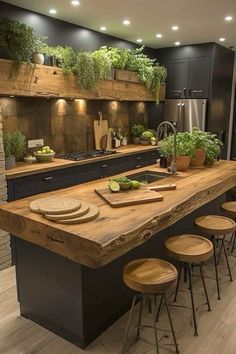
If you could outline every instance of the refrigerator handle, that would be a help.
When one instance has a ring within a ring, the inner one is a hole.
[[[185,87],[183,90],[184,94],[184,98],[186,98],[187,93],[187,89]]]
[[[181,103],[181,131],[184,132],[185,122],[185,103]]]
[[[181,131],[181,103],[178,103],[177,106],[178,106],[177,115],[177,130],[180,131]]]

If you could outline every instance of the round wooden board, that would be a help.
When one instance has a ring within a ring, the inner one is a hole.
[[[89,207],[89,211],[84,215],[80,217],[71,219],[61,220],[55,220],[55,222],[63,224],[78,224],[87,222],[92,220],[96,218],[99,214],[99,209],[96,205],[88,203]]]
[[[79,209],[81,205],[81,201],[77,199],[73,198],[63,197],[65,198],[59,197],[54,197],[56,198],[51,198],[47,200],[42,201],[39,206],[39,211],[40,213],[53,215],[57,214],[64,214],[73,212]]]
[[[47,214],[44,215],[46,219],[53,221],[60,220],[64,220],[76,218],[82,216],[88,212],[89,210],[89,205],[87,202],[83,202],[83,200],[79,209],[71,213],[63,214],[57,214],[53,215]]]
[[[29,206],[30,210],[33,212],[41,214],[40,210],[39,209],[40,206],[42,202],[44,202],[52,198],[50,197],[45,198],[37,199],[31,202]]]

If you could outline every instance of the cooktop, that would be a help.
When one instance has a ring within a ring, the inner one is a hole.
[[[77,161],[94,158],[96,157],[100,157],[108,155],[114,154],[117,152],[114,150],[109,150],[105,151],[101,150],[90,150],[92,151],[73,152],[66,153],[62,154],[56,154],[55,157],[56,158],[64,159],[68,160]]]

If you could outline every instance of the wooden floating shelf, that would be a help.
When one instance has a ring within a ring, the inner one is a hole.
[[[21,65],[18,73],[14,75],[14,62],[10,60],[0,59],[0,95],[9,95],[35,97],[71,98],[105,100],[134,101],[155,101],[154,95],[141,83],[130,82],[114,80],[103,80],[94,91],[81,91],[78,89],[76,76],[72,74],[64,74],[62,68],[34,64],[32,65],[25,63]],[[165,84],[162,84],[160,89],[159,100],[161,101],[165,99]]]

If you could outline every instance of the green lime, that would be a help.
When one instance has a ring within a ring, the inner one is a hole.
[[[108,185],[109,189],[113,192],[117,192],[120,191],[120,186],[118,182],[114,181],[110,181]]]
[[[141,184],[139,181],[133,180],[131,181],[132,185],[132,188],[136,189],[140,188]]]

